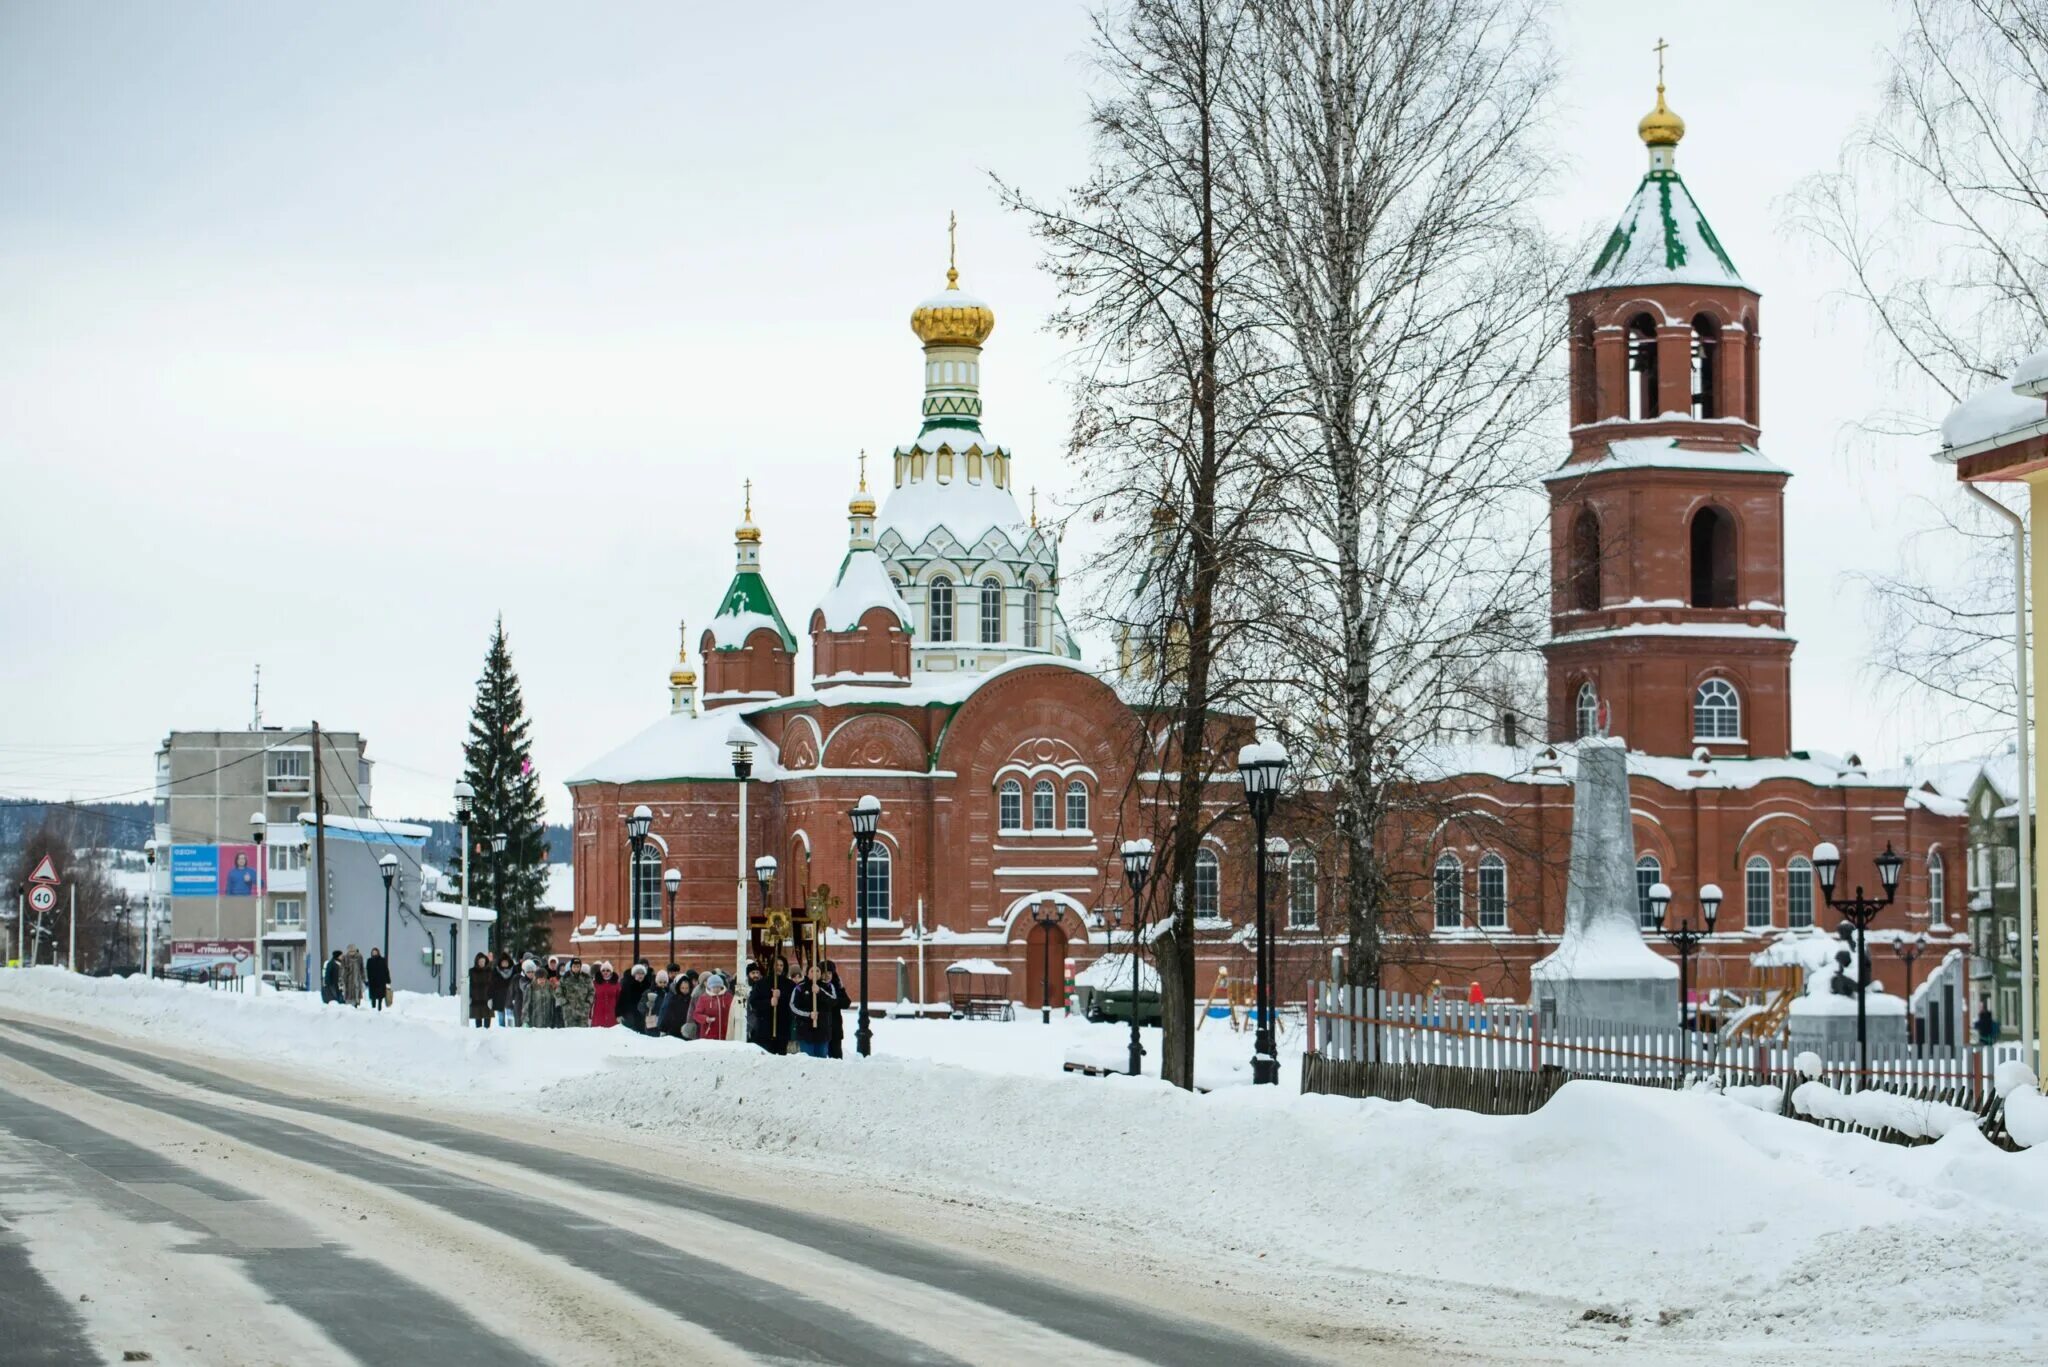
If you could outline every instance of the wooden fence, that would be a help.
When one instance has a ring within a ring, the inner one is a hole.
[[[1853,1042],[1795,1052],[1783,1039],[1723,1041],[1713,1033],[1566,1018],[1545,1022],[1529,1007],[1316,983],[1310,995],[1302,1090],[1345,1096],[1417,1101],[1493,1114],[1526,1114],[1542,1106],[1568,1079],[1581,1078],[1672,1088],[1701,1084],[1778,1087],[1785,1096],[1777,1110],[1790,1115],[1790,1092],[1802,1079],[1794,1063],[1800,1052],[1818,1055],[1825,1081],[1843,1091],[1876,1089],[1973,1110],[1994,1142],[2007,1143],[1991,1081],[1996,1065],[2012,1052],[2006,1046],[1881,1046],[1871,1049],[1866,1069]],[[1910,1144],[1921,1140],[1844,1122],[1800,1117],[1827,1127]]]

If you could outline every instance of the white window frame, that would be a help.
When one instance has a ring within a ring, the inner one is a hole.
[[[1434,925],[1437,930],[1462,929],[1464,913],[1464,872],[1462,861],[1450,851],[1443,851],[1433,866],[1433,899]],[[1447,900],[1447,891],[1452,894]]]
[[[642,846],[638,871],[640,923],[642,927],[664,925],[666,899],[662,876],[665,851],[650,840]],[[630,905],[627,909],[629,925],[633,910]]]
[[[1089,819],[1089,796],[1085,783],[1075,778],[1066,785],[1063,801],[1063,814],[1065,821],[1065,829],[1069,831],[1087,831]]]
[[[1314,852],[1305,848],[1297,848],[1290,853],[1288,860],[1288,923],[1290,929],[1313,930],[1317,927],[1318,867]]]
[[[1050,779],[1039,779],[1034,784],[1032,794],[1031,829],[1035,831],[1048,831],[1058,829],[1058,810],[1055,786]]]
[[[1580,685],[1575,700],[1575,735],[1579,740],[1595,736],[1598,723],[1598,696],[1593,684],[1588,680]]]
[[[1928,902],[1931,920],[1936,923],[1945,922],[1945,898],[1946,878],[1945,861],[1939,850],[1930,850],[1927,856]]]
[[[1040,600],[1038,584],[1026,581],[1023,600],[1023,644],[1026,649],[1038,649],[1040,645]]]
[[[1693,737],[1696,742],[1737,741],[1742,740],[1741,703],[1739,692],[1731,682],[1720,676],[1709,676],[1696,686],[1692,701],[1692,717]]]
[[[1809,860],[1803,856],[1792,856],[1786,867],[1787,889],[1787,925],[1789,929],[1806,929],[1814,926],[1816,913],[1814,870]],[[1803,889],[1804,917],[1800,916]]]
[[[1657,883],[1663,881],[1663,872],[1661,862],[1655,854],[1645,853],[1636,860],[1635,868],[1639,929],[1649,930],[1657,928],[1661,923],[1651,904],[1650,890]]]
[[[1507,928],[1507,867],[1504,859],[1496,853],[1489,852],[1481,856],[1478,866],[1478,925],[1481,930],[1500,930]]]
[[[1221,873],[1220,860],[1214,850],[1205,847],[1197,851],[1194,874],[1194,911],[1196,920],[1220,920],[1220,901]]]
[[[270,899],[272,923],[279,928],[301,929],[305,924],[304,899],[296,896],[275,896]]]
[[[930,582],[927,592],[927,615],[928,631],[932,644],[952,644],[955,636],[955,595],[953,581],[948,577],[940,574]]]
[[[1003,638],[1003,586],[997,578],[989,577],[981,581],[979,611],[980,643],[986,645],[999,644]]]
[[[1746,861],[1744,868],[1744,901],[1745,929],[1754,930],[1770,929],[1774,923],[1772,901],[1774,894],[1773,871],[1767,859],[1756,854]],[[1756,888],[1756,876],[1762,874],[1762,918],[1758,920]]]
[[[1004,780],[999,787],[998,798],[998,820],[999,830],[1015,832],[1025,829],[1024,824],[1023,788],[1020,781],[1014,778]]]
[[[849,909],[856,920],[863,917],[871,923],[892,921],[893,880],[892,875],[892,857],[886,842],[876,838],[871,848],[866,863],[866,896],[856,898],[854,906]],[[860,885],[861,863],[857,846],[851,852],[854,875],[852,882],[857,889]]]

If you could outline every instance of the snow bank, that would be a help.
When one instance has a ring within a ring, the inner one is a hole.
[[[907,1058],[834,1061],[771,1057],[743,1046],[644,1040],[618,1031],[460,1031],[449,999],[414,999],[381,1016],[282,993],[258,998],[33,970],[0,974],[0,1006],[347,1077],[400,1099],[413,1093],[665,1136],[682,1157],[702,1147],[753,1154],[855,1181],[1139,1231],[1148,1253],[1284,1268],[1309,1301],[1362,1276],[1467,1284],[1522,1295],[1572,1321],[1589,1305],[1664,1324],[1659,1336],[1721,1355],[1738,1340],[1778,1361],[1795,1342],[1882,1341],[1885,1360],[1930,1360],[1959,1333],[2005,1341],[2048,1332],[2048,1311],[2033,1292],[2048,1275],[2048,1153],[2002,1154],[1966,1128],[1924,1148],[1898,1148],[1765,1114],[1738,1099],[1573,1081],[1534,1117],[1500,1117],[1241,1086],[1189,1095],[1149,1079],[998,1072]],[[1044,1027],[887,1021],[889,1036],[1022,1060],[1027,1047],[1055,1059],[1087,1026]],[[1244,1038],[1222,1035],[1217,1043],[1234,1055]]]
[[[1790,1101],[1795,1112],[1812,1118],[1851,1123],[1865,1127],[1890,1129],[1914,1138],[1939,1138],[1958,1130],[1978,1128],[1979,1117],[1970,1110],[1945,1103],[1912,1099],[1895,1093],[1870,1089],[1846,1094],[1821,1081],[1808,1081],[1794,1089]]]
[[[2037,1079],[2022,1061],[2010,1060],[1998,1066],[1994,1075],[1994,1087],[2004,1103],[2004,1119],[2007,1132],[2016,1143],[2027,1148],[2048,1144],[2048,1101],[2040,1093]]]

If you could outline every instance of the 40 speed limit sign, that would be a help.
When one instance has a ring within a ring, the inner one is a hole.
[[[37,884],[29,893],[29,905],[36,913],[46,913],[55,909],[57,902],[56,889],[44,884]]]

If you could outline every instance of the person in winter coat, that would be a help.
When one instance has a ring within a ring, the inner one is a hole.
[[[696,970],[686,970],[679,975],[671,973],[671,987],[681,993],[680,1021],[678,1037],[684,1039],[693,1039],[697,1037],[697,1031],[692,1014],[696,1000],[701,990],[701,980]]]
[[[389,966],[379,947],[373,946],[365,963],[365,978],[372,1009],[381,1010],[387,1003],[390,991],[391,978]]]
[[[839,977],[832,960],[823,960],[819,986],[821,1023],[827,1028],[828,1056],[837,1059],[842,1058],[845,1033],[844,1014],[850,1003],[847,989]]]
[[[611,963],[607,961],[601,963],[596,974],[593,991],[592,1025],[598,1028],[608,1028],[618,1023],[617,1003],[620,991],[619,978]]]
[[[570,1027],[589,1027],[592,1021],[595,985],[586,966],[573,959],[563,972],[562,980],[563,1025]]]
[[[722,1040],[726,1038],[733,1002],[733,996],[722,973],[713,972],[708,974],[691,1010],[691,1019],[697,1027],[697,1038],[701,1040]]]
[[[829,1026],[824,1001],[825,995],[819,967],[814,963],[806,972],[805,978],[796,985],[791,1000],[792,1033],[799,1052],[808,1057],[829,1058]]]
[[[558,1010],[558,1001],[554,984],[547,975],[536,969],[528,983],[528,995],[527,1026],[534,1028],[549,1028],[555,1024]]]
[[[1989,998],[1980,998],[1980,1011],[1975,1019],[1974,1026],[1980,1044],[1986,1046],[1994,1045],[1998,1042],[2002,1033],[2001,1024],[1992,1013]]]
[[[341,993],[342,951],[334,950],[322,969],[322,1003],[339,1003],[342,999]]]
[[[514,972],[505,988],[505,1023],[509,1026],[523,1026],[526,1022],[528,991],[530,984],[530,971]],[[529,960],[525,967],[528,971],[533,967]]]
[[[794,994],[799,984],[791,975],[789,959],[778,954],[776,962],[772,1053],[785,1054],[789,1053],[794,1029]]]
[[[691,1025],[690,1008],[694,985],[691,975],[686,973],[679,979],[672,979],[658,1009],[656,1030],[659,1034],[680,1040],[694,1036],[694,1030],[685,1030]]]
[[[647,962],[643,959],[634,964],[622,980],[615,1004],[619,1023],[636,1033],[644,1033],[643,998],[653,987]]]
[[[497,977],[487,953],[477,952],[467,977],[468,1013],[470,1023],[480,1028],[489,1028],[495,1014],[490,1000]]]
[[[357,945],[350,944],[347,948],[343,959],[342,974],[342,989],[344,998],[351,1006],[359,1007],[364,997],[365,968],[363,956]]]
[[[497,1023],[501,1028],[508,1027],[515,1022],[510,1002],[513,987],[518,977],[518,971],[509,953],[501,950],[497,955],[494,965],[494,980],[491,993],[491,1004]]]
[[[773,1003],[774,987],[760,963],[754,962],[747,966],[747,988],[745,1008],[746,1040],[766,1051],[772,1051],[773,1029]]]

